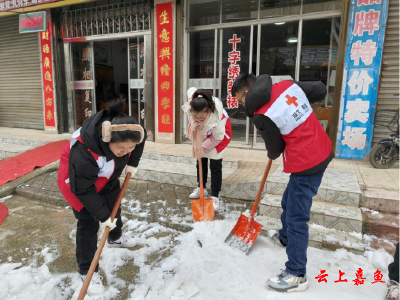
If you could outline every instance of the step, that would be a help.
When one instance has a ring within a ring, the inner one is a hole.
[[[363,198],[362,198],[360,206],[365,207],[372,210],[384,213],[395,214],[399,214],[399,191],[386,190],[384,189],[367,188],[364,192]]]
[[[183,186],[193,187],[197,187],[197,172],[195,164],[191,164],[178,162],[174,162],[162,160],[157,160],[142,158],[139,165],[137,174],[135,175],[135,179],[165,183],[175,184]],[[236,169],[230,168],[223,168],[223,180],[230,176]],[[208,179],[211,175],[210,169],[208,172]]]
[[[173,162],[192,165],[196,166],[196,159],[190,156],[181,154],[173,155],[154,152],[152,152],[144,151],[142,157],[144,159],[154,160],[161,161]],[[239,161],[237,160],[223,159],[223,168],[228,168],[237,169],[239,165]]]
[[[399,215],[391,214],[380,213],[376,211],[364,211],[364,225],[363,232],[370,235],[376,236],[377,238],[394,242],[399,242]]]
[[[195,164],[191,157],[179,155],[174,156],[170,155],[163,155],[151,153],[142,155],[135,179],[165,183],[194,188],[198,186],[197,181],[197,172]],[[264,172],[265,164],[245,162],[239,164],[239,161],[230,160],[226,160],[226,164],[223,167],[223,182],[220,196],[230,198],[254,201]],[[207,188],[210,189],[211,183],[208,179]],[[208,178],[212,177],[209,169],[208,174]]]
[[[343,248],[349,251],[359,255],[363,255],[365,250],[365,246],[363,242],[362,235],[361,233],[351,232],[347,232],[323,227],[318,225],[313,224],[309,226],[309,246],[320,249],[330,250],[334,251],[337,249]],[[263,235],[267,235],[269,230],[273,229],[278,230],[282,228],[281,221],[277,218],[268,217],[264,216],[257,216],[256,221],[263,225],[262,232]]]
[[[318,193],[314,198],[314,200],[322,202],[359,207],[361,198],[361,191],[356,174],[353,172],[328,169],[325,172]],[[283,195],[284,192],[289,181],[290,174],[283,173],[283,167],[281,164],[276,171],[272,175],[268,177],[267,184],[267,194]]]
[[[28,145],[32,147],[37,147],[42,145],[46,143],[46,142],[38,140],[30,140],[22,139],[8,138],[0,137],[0,143],[12,144],[23,145]]]
[[[6,143],[2,142],[4,143],[0,143],[0,160],[17,155],[30,149],[34,147],[30,145],[15,144],[11,143]]]
[[[326,228],[340,230],[347,232],[353,232],[362,233],[362,214],[361,209],[351,206],[347,206],[324,202],[314,200],[312,204],[310,220],[309,224],[313,224],[325,227]],[[260,202],[259,211],[260,216],[270,217],[280,219],[282,211],[281,202],[282,196],[276,195],[266,194]]]

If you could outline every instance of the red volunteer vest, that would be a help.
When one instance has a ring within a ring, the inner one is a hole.
[[[227,119],[225,127],[225,134],[223,139],[215,148],[217,152],[218,153],[222,152],[228,145],[230,143],[232,135],[232,129],[230,119],[225,109],[223,109],[223,113],[221,119],[221,120]],[[211,137],[212,136],[212,132],[211,130],[207,132],[207,138]]]
[[[71,191],[69,176],[69,159],[70,151],[73,145],[77,142],[83,143],[82,139],[80,135],[80,128],[72,135],[71,143],[66,145],[63,150],[60,160],[57,183],[59,187],[61,192],[70,205],[76,210],[78,211],[82,210],[83,206],[76,196]],[[106,161],[106,157],[101,156],[95,153],[88,149],[88,150],[93,156],[97,163],[99,167],[98,179],[95,183],[96,189],[98,193],[107,183],[113,174],[115,168],[115,164],[114,160]]]
[[[260,107],[254,114],[261,114],[270,118],[277,126],[281,133],[286,145],[283,155],[284,173],[290,173],[301,172],[311,168],[323,162],[331,153],[331,141],[313,112],[312,108],[305,94],[301,88],[293,82],[287,81],[282,81],[272,86],[271,97],[270,101],[266,104]]]

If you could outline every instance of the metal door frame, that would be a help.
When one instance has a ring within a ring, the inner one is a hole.
[[[145,42],[145,47],[150,45],[151,50],[151,30],[137,32],[111,35],[106,37],[102,36],[95,36],[87,37],[82,40],[64,42],[65,64],[66,79],[69,123],[68,125],[69,133],[73,133],[76,129],[76,113],[75,96],[73,84],[73,67],[72,44],[79,43],[86,43],[91,46],[89,48],[89,53],[91,61],[90,68],[92,74],[94,83],[96,79],[94,57],[94,42],[100,42],[126,39],[127,43],[128,83],[129,114],[131,116],[131,93],[130,70],[130,59],[129,42],[130,38],[138,38],[143,37]],[[143,78],[145,81],[144,86],[145,94],[147,92],[148,96],[152,94],[151,88],[153,87],[146,82],[152,77],[152,62],[150,56],[150,60],[146,60],[147,64],[146,70],[148,74]],[[95,86],[94,86],[92,95],[92,113],[97,113],[96,104],[96,97]],[[138,116],[140,120],[140,104],[138,105]]]

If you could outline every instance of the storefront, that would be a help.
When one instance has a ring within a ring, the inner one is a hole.
[[[64,45],[64,49],[67,91],[69,124],[69,132],[73,131],[82,124],[85,119],[98,111],[106,108],[109,101],[119,96],[125,97],[127,105],[124,112],[132,116],[148,129],[150,133],[154,131],[153,122],[153,76],[152,51],[153,47],[151,19],[152,4],[148,1],[134,1],[100,6],[96,2],[90,7],[64,11],[61,16],[61,28]]]
[[[327,97],[319,103],[314,104],[314,110],[328,134],[331,126],[333,100],[335,92],[336,66],[338,52],[342,1],[323,0],[319,1],[307,0],[281,1],[270,0],[254,1],[241,1],[219,0],[209,1],[189,0],[187,10],[187,31],[188,51],[187,69],[188,76],[187,88],[192,86],[209,90],[222,101],[231,119],[233,130],[233,144],[249,147],[264,147],[262,139],[256,133],[250,119],[246,118],[243,106],[239,106],[230,93],[230,85],[240,72],[249,72],[257,75],[266,74],[273,76],[273,80],[292,79],[299,81],[321,81],[327,86],[328,92]],[[182,119],[184,129],[187,121]]]

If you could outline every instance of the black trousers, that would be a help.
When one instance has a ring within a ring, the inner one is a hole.
[[[73,210],[74,214],[77,219],[76,244],[76,257],[79,269],[79,273],[82,275],[86,275],[89,269],[97,249],[97,235],[99,228],[99,221],[92,216],[86,208],[84,208],[80,211]],[[121,209],[120,207],[115,218],[119,218],[116,223],[117,227],[110,231],[109,237],[111,240],[115,240],[122,236],[122,232]],[[100,195],[103,200],[107,205],[110,211],[111,212],[116,201],[120,190],[118,185],[118,189],[107,195]],[[98,263],[95,270],[98,273]]]
[[[222,159],[217,160],[211,159],[210,160],[211,180],[211,184],[212,196],[214,197],[218,197],[221,190],[222,182]],[[208,158],[203,157],[202,160],[203,182],[203,187],[206,188],[207,179],[208,173]],[[199,166],[197,161],[197,179],[200,187],[199,172]]]
[[[398,284],[399,282],[399,242],[396,247],[396,251],[394,257],[394,262],[390,264],[389,264],[388,268],[389,274],[389,279],[397,282]]]

